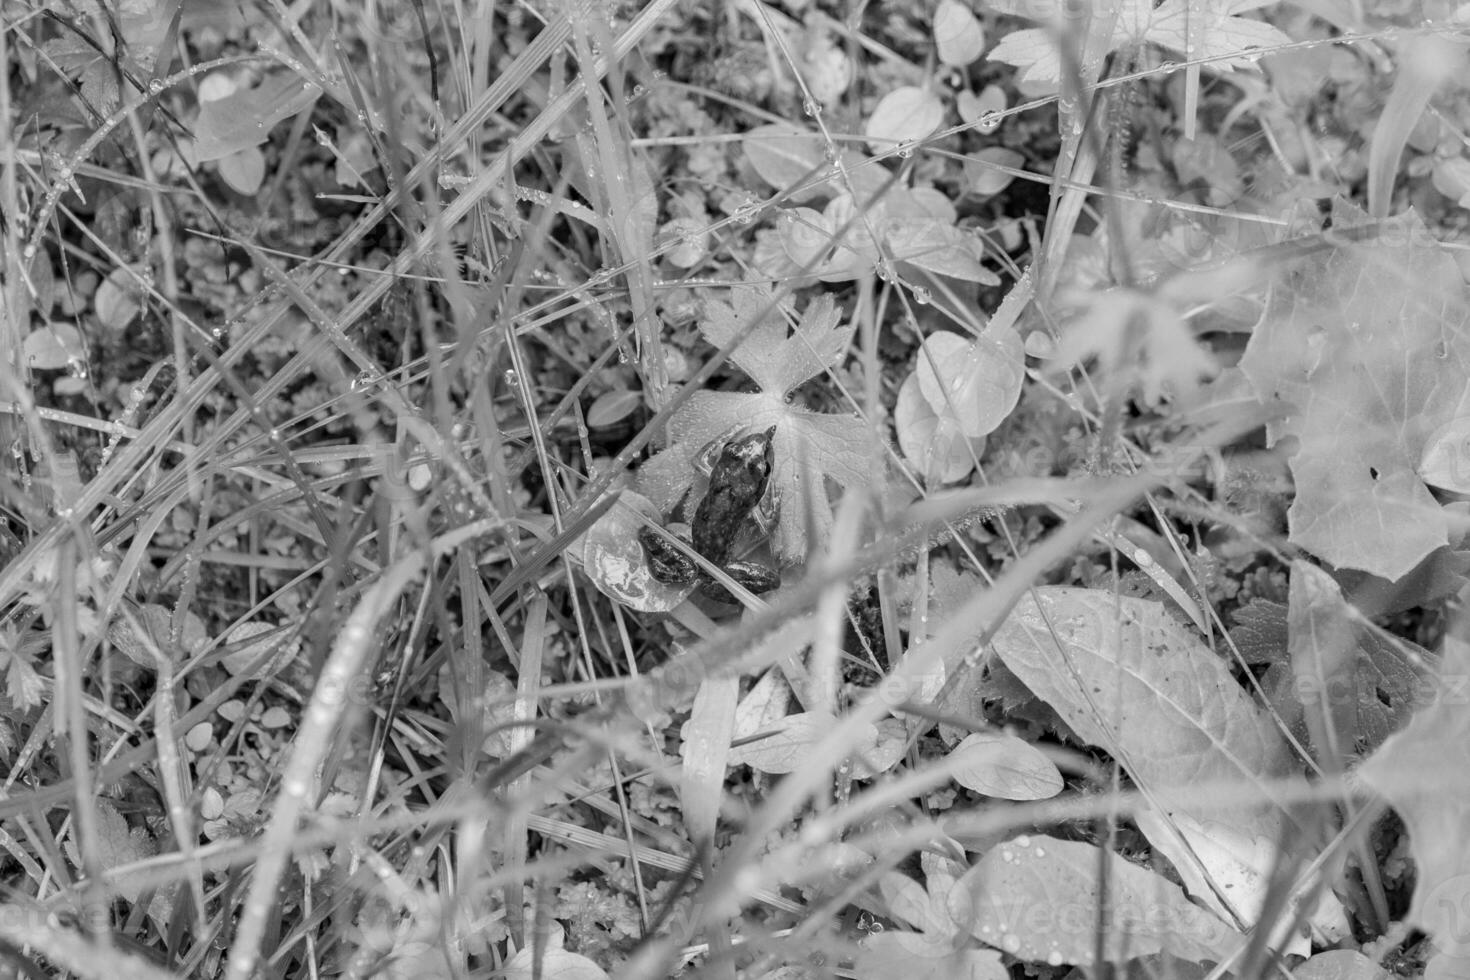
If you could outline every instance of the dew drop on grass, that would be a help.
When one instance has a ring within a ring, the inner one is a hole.
[[[912,287],[912,298],[915,303],[921,305],[926,305],[930,303],[931,299],[931,293],[926,287],[918,286]]]
[[[507,369],[504,373],[504,381],[507,386],[513,388],[517,387],[520,381],[518,372],[514,369]]]
[[[819,106],[813,100],[806,100],[803,104],[803,111],[806,116],[811,117],[817,116],[821,111]]]

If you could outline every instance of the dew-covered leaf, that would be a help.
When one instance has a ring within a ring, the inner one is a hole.
[[[1238,949],[1245,937],[1217,917],[1190,902],[1181,889],[1164,877],[1114,855],[1107,866],[1106,899],[1098,875],[1101,864],[1096,845],[1044,836],[1022,836],[992,847],[959,881],[949,894],[949,911],[954,922],[984,942],[1030,964],[1095,966],[1097,910],[1105,900],[1113,926],[1103,937],[1104,955],[1111,964],[1163,952],[1190,962],[1222,962]]]
[[[659,509],[645,497],[631,491],[624,491],[617,502],[587,531],[583,541],[584,569],[599,590],[630,608],[646,612],[668,612],[684,601],[693,591],[695,584],[672,586],[655,579],[649,567],[647,556],[639,539],[639,530],[648,523],[662,524],[662,516]]]
[[[811,746],[825,737],[836,725],[835,719],[829,714],[822,712],[804,712],[786,716],[742,743],[732,747],[728,759],[729,764],[745,764],[758,771],[775,774],[789,773],[794,770],[809,753]],[[869,751],[877,742],[877,730],[869,725],[866,733],[851,750],[856,753]]]
[[[1051,706],[1079,740],[1114,754],[1136,782],[1154,791],[1177,790],[1202,783],[1242,786],[1235,806],[1213,799],[1177,802],[1166,812],[1142,811],[1136,819],[1151,843],[1171,860],[1192,894],[1224,915],[1204,877],[1207,873],[1245,921],[1252,921],[1264,898],[1285,811],[1271,800],[1266,783],[1300,773],[1300,766],[1268,714],[1248,697],[1221,660],[1194,632],[1171,618],[1161,603],[1079,588],[1039,587],[1017,605],[995,636],[992,648],[1009,669],[1039,698]]]

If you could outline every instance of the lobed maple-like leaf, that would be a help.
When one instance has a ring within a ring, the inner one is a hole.
[[[1290,465],[1297,493],[1288,514],[1291,541],[1340,568],[1360,569],[1393,581],[1405,575],[1434,550],[1450,542],[1452,521],[1430,492],[1418,469],[1432,437],[1448,423],[1470,412],[1470,294],[1455,261],[1432,237],[1413,211],[1375,225],[1372,239],[1346,243],[1289,264],[1277,273],[1266,312],[1251,338],[1240,365],[1262,401],[1283,409],[1284,419],[1267,427],[1270,443],[1293,437],[1297,448]],[[1339,203],[1332,227],[1339,230],[1369,224],[1360,210]]]
[[[706,446],[735,434],[758,431],[775,425],[771,485],[779,516],[770,540],[774,554],[785,564],[803,560],[811,543],[824,541],[832,522],[827,480],[849,490],[867,487],[879,476],[878,455],[868,426],[855,415],[818,413],[793,405],[788,396],[798,386],[840,362],[852,339],[854,323],[844,324],[829,295],[811,302],[795,329],[789,332],[785,315],[763,287],[744,285],[733,290],[732,303],[712,302],[700,330],[714,346],[724,347],[751,321],[757,322],[730,357],[760,388],[755,393],[698,391],[669,420],[670,447],[649,460],[639,471],[639,490],[666,513],[701,479],[694,460]]]

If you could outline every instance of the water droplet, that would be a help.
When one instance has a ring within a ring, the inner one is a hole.
[[[518,372],[514,369],[506,369],[503,376],[505,384],[509,387],[517,387],[520,381]]]
[[[1031,838],[1027,835],[1017,836],[1014,843],[1023,848],[1030,846]]]
[[[1035,849],[1034,854],[1037,858],[1041,858],[1045,857],[1046,853],[1045,849],[1039,846]]]
[[[914,286],[911,290],[913,300],[916,304],[923,305],[928,305],[931,301],[931,293],[926,287],[920,286]]]
[[[1054,950],[1047,954],[1046,960],[1048,964],[1053,967],[1057,967],[1061,965],[1063,961],[1062,954],[1058,950]]]
[[[1001,937],[1000,946],[1004,951],[1014,955],[1020,949],[1021,943],[1019,936],[1008,933]]]
[[[990,111],[982,114],[976,124],[976,130],[982,134],[988,134],[993,132],[998,128],[1003,118],[999,112]]]
[[[1015,863],[1016,857],[1013,851],[1007,849],[1001,850],[1001,858],[1004,863]]]
[[[814,100],[805,100],[803,103],[803,111],[806,116],[810,117],[814,117],[820,114],[821,110],[819,105]]]
[[[150,92],[155,95],[161,94],[164,91],[165,83],[160,77],[159,79],[154,79],[150,82],[149,87]]]
[[[914,145],[912,141],[905,140],[898,145],[897,154],[901,159],[908,159],[912,157],[914,150]]]

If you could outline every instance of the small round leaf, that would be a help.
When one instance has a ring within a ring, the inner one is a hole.
[[[925,89],[913,86],[901,86],[883,97],[876,106],[865,127],[865,134],[875,153],[890,150],[897,144],[924,139],[937,130],[943,121],[944,107],[937,95]]]
[[[963,67],[978,59],[984,50],[985,40],[983,29],[969,6],[959,0],[941,0],[933,21],[934,34],[940,62],[955,67]]]
[[[916,376],[911,374],[901,386],[894,414],[898,443],[903,454],[930,486],[954,482],[963,478],[971,471],[984,446],[984,437],[972,441],[965,436],[958,423],[948,416],[938,416],[921,394]]]
[[[1021,337],[1012,329],[987,330],[972,342],[951,332],[936,333],[927,338],[919,354],[916,373],[922,395],[937,415],[948,415],[955,419],[966,436],[973,438],[985,435],[997,428],[1016,405],[1024,378],[1024,351]]]
[[[23,352],[30,368],[37,370],[65,370],[73,360],[82,360],[84,356],[82,340],[76,328],[70,324],[62,322],[54,322],[28,333],[23,343]]]

